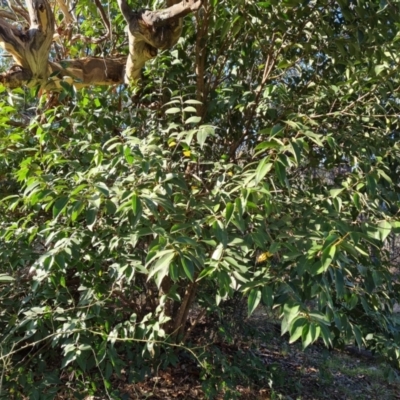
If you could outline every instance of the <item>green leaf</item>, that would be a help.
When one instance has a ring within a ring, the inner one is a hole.
[[[291,66],[291,63],[286,60],[282,60],[278,63],[277,68],[281,69],[285,69]]]
[[[322,262],[321,268],[321,272],[325,272],[328,269],[332,262],[335,256],[336,252],[336,246],[337,245],[333,244],[332,245],[324,249],[322,254],[322,258],[321,262]]]
[[[14,278],[8,275],[4,274],[0,274],[0,282],[11,282],[15,280]]]
[[[331,331],[330,330],[326,325],[322,324],[320,324],[321,336],[323,340],[326,347],[331,347],[332,345]]]
[[[167,114],[174,114],[181,113],[182,109],[177,107],[173,107],[168,109],[164,112]]]
[[[185,100],[184,103],[185,104],[201,105],[204,104],[200,101],[192,99],[187,99],[189,100]]]
[[[75,93],[74,87],[67,82],[62,80],[59,81],[61,87],[72,97],[74,97]]]
[[[201,117],[197,116],[193,116],[189,117],[186,121],[185,119],[185,124],[193,123],[195,124],[199,123],[202,119]],[[201,146],[202,148],[202,145]]]
[[[71,222],[76,221],[76,220],[82,211],[84,207],[84,203],[81,201],[79,200],[75,202],[72,208],[71,217]]]
[[[174,259],[175,255],[175,251],[173,250],[165,250],[163,255],[157,259],[157,260],[151,268],[149,273],[148,278],[149,279],[161,271],[166,270],[168,273],[170,262]]]
[[[392,223],[393,233],[398,234],[400,234],[400,222],[398,221],[393,221]]]
[[[103,182],[97,182],[95,185],[95,186],[103,195],[108,196],[109,194],[109,189],[105,183]]]
[[[358,211],[361,211],[360,194],[357,192],[355,192],[352,197],[353,202],[355,206]]]
[[[258,165],[256,171],[255,179],[255,184],[258,185],[272,168],[273,163],[268,163],[269,157],[265,157]]]
[[[224,247],[224,249],[227,245],[227,233],[226,228],[222,222],[220,221],[215,221],[212,226],[214,234],[217,239]]]
[[[131,150],[129,147],[125,147],[124,154],[126,160],[128,164],[132,164],[134,160],[134,156],[132,155]]]
[[[379,233],[379,239],[383,242],[384,242],[391,232],[392,228],[391,224],[387,221],[384,220],[379,223],[377,228]]]
[[[367,185],[368,191],[370,195],[375,196],[376,192],[376,181],[374,177],[370,174],[368,174],[366,178],[367,178]]]
[[[302,336],[303,329],[306,324],[308,324],[307,318],[299,316],[294,319],[291,324],[290,329],[290,338],[289,343],[293,343],[294,342]]]
[[[341,270],[337,268],[335,270],[335,284],[338,298],[342,298],[343,297],[345,292],[344,279],[343,275],[342,270]]]
[[[355,325],[352,325],[352,327],[353,333],[357,343],[357,344],[360,349],[363,345],[362,335],[361,331],[359,327]]]
[[[187,107],[186,107],[182,110],[185,112],[192,112],[196,113],[197,111],[195,107],[189,106]],[[197,118],[200,118],[199,121],[202,119],[199,117]],[[187,121],[186,122],[187,124]]]
[[[318,325],[314,323],[310,323],[307,327],[307,325],[304,326],[302,334],[302,340],[303,350],[306,348],[316,340],[319,336],[321,331],[321,327]]]
[[[387,68],[387,66],[383,64],[384,65],[380,64],[382,65],[377,65],[374,67],[374,71],[377,76],[383,71]]]
[[[142,211],[142,207],[140,199],[135,193],[132,197],[131,203],[132,207],[132,212],[133,210],[134,215],[137,215],[141,213]]]
[[[274,164],[276,174],[279,180],[282,185],[285,185],[286,177],[286,168],[280,161],[276,161]]]
[[[213,253],[211,257],[212,259],[217,261],[220,260],[221,257],[224,249],[224,247],[222,243],[220,243],[216,248]]]
[[[283,309],[284,317],[287,321],[290,326],[291,321],[299,314],[300,306],[299,304],[289,302],[284,304]]]
[[[393,182],[391,178],[381,169],[377,169],[377,171],[378,175],[384,179],[390,184],[394,183]]]
[[[69,200],[69,197],[64,196],[56,200],[53,207],[53,218],[56,218],[65,208]]]
[[[234,210],[234,206],[233,203],[229,202],[226,204],[225,213],[225,217],[226,223],[225,221],[226,226],[228,225],[230,221]]]
[[[170,232],[173,233],[179,232],[180,231],[185,230],[192,227],[192,224],[186,223],[177,223],[179,224],[174,224],[171,228]]]
[[[95,209],[91,208],[86,211],[86,223],[89,230],[91,231],[96,222],[97,216],[97,212],[99,212]]]
[[[269,286],[264,286],[262,290],[262,300],[265,305],[269,307],[272,307],[273,305],[273,291],[272,287],[268,285]]]
[[[339,188],[335,189],[331,189],[330,191],[330,194],[333,199],[337,197],[344,189],[345,188]]]
[[[172,261],[170,264],[169,271],[169,277],[173,280],[171,281],[177,282],[179,279],[179,271],[178,266],[176,262]]]
[[[262,294],[260,289],[255,288],[251,290],[248,297],[248,316],[250,316],[252,314],[259,304],[261,299]]]
[[[181,259],[181,263],[183,268],[186,275],[192,283],[194,280],[194,265],[191,260],[185,257],[182,257]]]
[[[209,136],[214,136],[214,129],[212,126],[206,125],[201,125],[197,133],[197,141],[199,144],[201,148],[203,148],[206,141]]]

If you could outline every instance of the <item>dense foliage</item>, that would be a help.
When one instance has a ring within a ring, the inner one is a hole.
[[[51,400],[64,382],[63,371],[70,371],[76,390],[112,393],[111,377],[125,369],[131,381],[141,379],[155,365],[175,363],[179,346],[189,344],[191,332],[200,320],[237,293],[246,297],[250,315],[261,302],[280,311],[283,333],[289,332],[291,341],[301,340],[305,348],[320,338],[329,347],[351,342],[383,353],[397,367],[400,355],[399,325],[393,315],[393,307],[399,300],[397,265],[390,248],[400,230],[399,62],[400,12],[398,4],[387,1],[299,1],[206,0],[197,15],[186,18],[183,35],[173,51],[164,52],[146,66],[139,86],[91,87],[78,91],[65,82],[59,96],[24,88],[0,92],[0,317],[2,390],[17,396]],[[124,23],[115,2],[101,2],[111,16],[113,35],[101,44],[75,41],[52,44],[69,55],[86,54],[111,57],[116,48],[125,53]],[[78,0],[79,28],[85,37],[101,36],[101,20],[93,22],[93,2]],[[211,362],[202,350],[196,354],[206,377],[217,373],[206,370]],[[161,7],[158,0],[148,6]],[[94,387],[100,379],[104,387]]]

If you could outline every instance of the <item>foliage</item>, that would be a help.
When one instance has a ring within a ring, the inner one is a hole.
[[[320,337],[328,347],[350,341],[385,354],[397,366],[399,358],[399,325],[393,317],[393,305],[399,301],[399,287],[387,243],[400,232],[399,213],[399,33],[400,15],[397,5],[383,1],[207,1],[193,20],[188,20],[182,37],[173,52],[162,53],[146,67],[140,87],[90,88],[77,92],[66,82],[55,106],[49,95],[26,89],[0,93],[0,261],[0,322],[3,387],[17,398],[23,394],[42,399],[52,397],[62,381],[62,371],[72,367],[77,382],[86,374],[98,374],[108,395],[112,395],[111,378],[128,371],[131,380],[139,380],[156,365],[176,362],[175,347],[188,342],[191,330],[206,312],[238,293],[246,295],[250,315],[261,302],[282,312],[282,333],[289,332],[291,342],[301,339],[304,349]],[[110,54],[113,45],[123,43],[123,22],[119,14],[114,20],[115,37],[102,47],[80,42],[68,45],[69,53]],[[83,30],[89,36],[99,27],[91,22],[91,1],[78,1]],[[214,360],[203,364],[205,374],[215,378]],[[225,387],[235,372],[220,380]]]

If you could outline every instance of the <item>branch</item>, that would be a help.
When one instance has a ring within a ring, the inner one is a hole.
[[[134,15],[134,13],[127,3],[126,0],[118,0],[118,4],[122,14],[125,20],[129,23],[129,22]]]
[[[28,83],[32,78],[32,74],[30,70],[22,67],[18,65],[14,65],[6,72],[0,74],[0,83],[7,87],[12,88],[10,89],[16,88]]]
[[[154,27],[158,27],[170,23],[175,20],[179,19],[189,14],[189,13],[197,11],[202,5],[202,0],[184,0],[179,3],[173,5],[164,10],[152,11],[145,11],[142,17],[145,22],[150,26]]]
[[[19,0],[16,1],[18,5],[19,6],[17,6],[13,4],[8,0],[7,2],[8,6],[15,14],[20,16],[24,18],[27,22],[30,22],[29,17],[29,15],[24,7]],[[17,19],[16,17],[15,19]]]
[[[17,18],[14,13],[4,10],[0,10],[0,18],[5,18],[16,22]]]
[[[12,120],[8,120],[8,121],[4,123],[10,126],[17,127],[26,127],[30,124],[26,123]]]
[[[107,31],[105,35],[103,35],[104,40],[108,37],[110,36],[111,30],[111,25],[107,15],[106,14],[102,5],[101,4],[100,0],[94,0],[98,10],[99,10],[102,21]]]
[[[74,22],[74,19],[72,15],[69,11],[67,6],[64,1],[65,0],[57,0],[57,3],[61,11],[64,16],[65,21],[66,25],[70,24]]]
[[[21,31],[6,21],[2,18],[0,18],[0,44],[3,49],[7,52],[11,54],[17,64],[24,67],[24,60],[22,55],[24,51],[24,48],[26,39],[26,35]]]

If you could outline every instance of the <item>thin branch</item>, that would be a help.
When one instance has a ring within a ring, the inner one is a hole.
[[[200,18],[196,15],[197,26],[201,28],[197,31],[196,40],[196,53],[195,51],[196,59],[196,99],[203,104],[197,106],[197,115],[204,119],[206,114],[205,99],[207,98],[208,94],[207,90],[209,86],[205,84],[205,76],[207,52],[206,51],[206,40],[208,33],[209,22],[211,14],[211,10],[208,6],[208,1],[204,0],[204,6],[206,11],[204,17],[200,23]]]
[[[177,315],[175,315],[175,319],[173,328],[173,332],[179,337],[184,327],[191,304],[192,304],[197,287],[197,283],[196,281],[197,277],[196,275],[194,282],[190,282],[187,287],[179,308]]]
[[[0,18],[5,18],[10,20],[15,21],[18,19],[15,14],[15,13],[10,12],[5,10],[0,10]]]
[[[25,8],[24,7],[19,0],[16,0],[17,6],[13,4],[8,0],[7,3],[9,7],[15,14],[20,16],[24,18],[27,22],[30,22],[29,15]]]
[[[100,13],[101,18],[104,25],[107,30],[106,34],[102,36],[105,38],[109,37],[111,32],[111,25],[107,15],[106,14],[103,7],[102,6],[100,0],[94,0],[95,3]]]
[[[261,94],[265,85],[266,84],[275,65],[277,57],[281,51],[283,47],[284,40],[286,35],[284,33],[282,40],[281,45],[275,55],[274,52],[274,46],[276,38],[274,33],[271,39],[270,50],[267,55],[264,68],[262,80],[257,92],[255,100],[251,109],[250,114],[247,120],[243,133],[240,138],[236,141],[232,143],[229,153],[231,159],[233,158],[237,150],[245,138],[248,136],[255,112],[259,103]]]
[[[132,9],[129,6],[126,1],[127,0],[117,0],[120,10],[123,15],[123,16],[127,23],[129,23],[134,14]]]
[[[9,120],[5,122],[7,125],[15,127],[26,127],[30,124],[28,123],[26,123],[12,120]]]
[[[159,27],[181,18],[187,15],[192,12],[198,11],[202,4],[202,0],[184,0],[167,8],[162,10],[152,11],[147,10],[143,13],[142,18],[145,23],[150,26],[155,27]]]
[[[74,18],[73,16],[68,9],[67,5],[65,4],[64,0],[57,0],[57,3],[61,11],[64,16],[65,21],[67,25],[72,23],[74,22]]]
[[[21,66],[27,66],[22,56],[23,53],[24,43],[26,40],[26,35],[21,31],[2,18],[0,18],[0,33],[1,45],[5,51],[12,55],[16,63]]]

